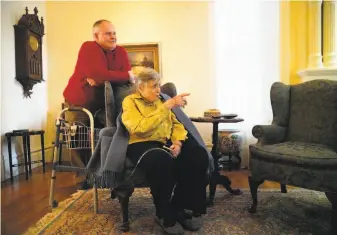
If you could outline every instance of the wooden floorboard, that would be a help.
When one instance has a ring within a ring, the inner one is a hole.
[[[46,172],[44,175],[41,168],[33,169],[32,177],[26,180],[24,174],[15,177],[13,183],[9,180],[5,181],[1,183],[1,235],[12,235],[21,234],[26,231],[28,227],[34,224],[42,217],[50,211],[48,204],[51,172],[51,167],[47,165]],[[57,172],[57,178],[56,182],[55,197],[58,201],[64,200],[77,191],[73,172]],[[231,178],[233,188],[248,188],[248,181],[247,177],[248,173],[244,170],[225,173]],[[260,188],[280,188],[279,184],[271,182],[265,182]]]

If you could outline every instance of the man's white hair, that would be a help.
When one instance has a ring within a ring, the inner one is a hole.
[[[109,20],[103,19],[97,21],[93,24],[92,28],[93,36],[96,32],[97,34],[100,30],[99,27],[100,29],[100,25],[106,22],[112,24]]]

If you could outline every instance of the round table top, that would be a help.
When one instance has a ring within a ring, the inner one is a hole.
[[[211,123],[236,123],[244,121],[244,119],[240,118],[220,118],[204,117],[190,117],[190,120],[194,122],[198,122]]]

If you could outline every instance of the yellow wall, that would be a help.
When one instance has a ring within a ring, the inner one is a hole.
[[[48,117],[48,133],[49,143],[54,137],[54,122],[63,100],[62,93],[73,71],[77,58],[78,51],[82,43],[87,40],[92,40],[91,27],[96,20],[104,18],[113,22],[116,27],[118,40],[119,43],[133,43],[158,42],[160,46],[161,69],[164,82],[170,81],[176,84],[180,92],[191,92],[189,104],[186,108],[186,113],[197,116],[202,114],[205,109],[215,107],[215,78],[212,72],[212,47],[210,30],[209,3],[205,2],[84,2],[51,2],[46,2],[48,37],[48,102],[49,106]],[[207,139],[211,137],[209,127],[200,127],[207,129],[202,134]]]
[[[291,61],[290,72],[291,70],[290,79],[290,84],[296,84],[301,82],[300,78],[297,74],[298,71],[302,69],[307,68],[308,62],[308,1],[290,1],[290,17],[291,29],[290,33],[291,37],[290,43],[291,42],[290,50],[291,54]]]
[[[288,1],[281,1],[280,4],[280,58],[280,81],[286,84],[289,84],[290,78],[290,5]]]
[[[281,81],[290,84],[296,84],[301,82],[300,78],[297,74],[298,71],[307,67],[308,59],[308,1],[281,1],[280,14],[281,30],[280,34],[281,40],[281,72]]]

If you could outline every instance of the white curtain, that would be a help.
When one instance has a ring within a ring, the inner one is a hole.
[[[237,113],[239,117],[243,118],[244,122],[237,124],[221,124],[220,129],[239,129],[243,137],[242,161],[243,167],[248,167],[249,159],[249,155],[248,148],[249,144],[256,143],[256,139],[252,136],[251,132],[254,125],[259,124],[270,124],[272,120],[272,113],[269,94],[271,85],[275,82],[280,80],[279,39],[279,1],[247,0],[220,0],[213,2],[213,11],[215,62],[217,85],[217,107],[224,113]]]

